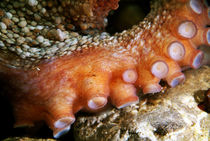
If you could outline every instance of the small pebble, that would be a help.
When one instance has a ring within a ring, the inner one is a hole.
[[[55,23],[58,24],[60,24],[62,21],[61,17],[56,17],[55,19]]]
[[[5,45],[2,40],[1,42],[0,40],[0,47],[4,47]]]
[[[14,38],[18,38],[20,36],[18,34],[14,33]]]
[[[42,44],[43,47],[46,47],[51,45],[49,41],[44,41]]]
[[[17,17],[13,17],[12,20],[13,21],[16,23],[20,21],[19,20]]]
[[[66,39],[66,34],[59,29],[57,29],[57,34],[58,40],[63,41],[64,41],[65,37]]]
[[[40,51],[42,49],[36,48],[31,48],[28,50],[32,53],[35,53]]]
[[[10,44],[14,44],[15,42],[14,41],[10,39],[6,39],[6,42]]]
[[[24,17],[24,13],[20,11],[18,11],[18,16],[20,17]]]
[[[40,11],[42,8],[43,7],[39,4],[38,3],[37,7]]]
[[[1,29],[6,30],[7,28],[6,24],[2,22],[0,22],[0,27]]]
[[[30,31],[28,27],[23,27],[22,30],[22,32],[27,33]]]
[[[51,53],[55,53],[58,49],[56,45],[55,45],[50,48],[51,52]]]
[[[3,22],[5,23],[7,27],[13,24],[13,22],[8,18],[3,18],[2,21]]]
[[[0,17],[3,17],[5,14],[3,10],[1,8],[0,10]]]
[[[43,36],[39,36],[35,39],[40,43],[42,43],[44,41],[44,37]]]
[[[36,29],[41,30],[45,27],[43,26],[38,25],[36,28]]]
[[[21,48],[20,47],[16,47],[17,53],[20,54],[23,52]]]
[[[23,52],[23,53],[26,57],[30,57],[31,53],[29,52]]]
[[[36,6],[38,3],[38,1],[36,0],[28,0],[28,4],[31,6]]]
[[[32,26],[36,26],[37,24],[37,22],[33,21],[31,23]]]
[[[19,8],[21,6],[19,2],[17,1],[16,0],[13,4],[14,9],[15,8]]]
[[[9,12],[6,12],[6,17],[10,19],[12,19],[13,15]]]
[[[6,34],[7,32],[7,30],[6,29],[2,29],[1,32]]]
[[[8,38],[13,38],[13,34],[9,33],[7,35]]]
[[[58,44],[58,47],[61,48],[66,44],[63,42],[62,42]]]
[[[19,22],[18,25],[19,26],[23,28],[24,27],[28,24],[27,23],[24,19],[23,21]]]
[[[40,15],[36,14],[34,14],[34,17],[36,21],[40,21],[41,19]]]
[[[25,42],[25,38],[23,37],[19,37],[17,40],[18,45],[19,44],[23,44]]]
[[[34,30],[36,28],[33,26],[29,26],[30,31],[31,30]]]
[[[41,11],[44,15],[46,13],[46,9],[44,8],[43,7]]]
[[[11,8],[10,13],[15,14],[16,14],[16,12],[13,8],[12,10]],[[10,20],[12,18],[11,16]]]
[[[26,44],[24,44],[23,43],[22,48],[24,51],[29,51],[27,50],[31,47]]]

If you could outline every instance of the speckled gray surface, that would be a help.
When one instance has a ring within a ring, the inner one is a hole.
[[[175,88],[168,89],[165,93],[150,97],[141,101],[140,104],[130,106],[120,110],[113,108],[111,108],[99,114],[95,115],[91,115],[79,116],[74,126],[74,132],[76,140],[97,141],[119,140],[122,141],[130,140],[147,141],[156,141],[163,140],[178,141],[176,140],[183,141],[187,140],[196,141],[208,141],[208,130],[210,126],[209,117],[207,113],[203,111],[198,108],[198,101],[196,97],[204,95],[204,92],[210,88],[210,67],[205,66],[197,70],[189,70],[185,72],[186,76],[186,80],[184,84],[180,85]]]

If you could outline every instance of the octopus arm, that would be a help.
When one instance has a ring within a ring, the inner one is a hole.
[[[159,83],[162,78],[172,87],[184,82],[185,77],[181,70],[182,66],[189,66],[196,69],[201,65],[203,54],[200,50],[196,49],[197,45],[205,44],[209,46],[210,42],[209,38],[210,30],[206,27],[210,22],[208,15],[208,9],[203,1],[195,0],[174,0],[168,1],[164,0],[158,1],[153,4],[153,9],[143,22],[129,30],[115,35],[108,40],[110,44],[97,45],[92,44],[93,47],[74,52],[73,54],[49,60],[45,60],[35,67],[27,70],[20,69],[6,68],[1,65],[1,79],[5,81],[4,85],[9,86],[7,90],[9,96],[14,106],[14,114],[16,118],[16,122],[15,126],[31,126],[37,121],[44,120],[53,131],[54,137],[57,138],[69,131],[71,126],[75,120],[74,114],[80,110],[85,109],[89,111],[97,111],[105,106],[110,98],[111,103],[118,108],[122,108],[131,104],[139,101],[136,91],[136,87],[142,88],[144,93],[155,93],[161,91],[161,87]],[[111,38],[120,40],[116,45]]]

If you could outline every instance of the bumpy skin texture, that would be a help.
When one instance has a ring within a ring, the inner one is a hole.
[[[107,0],[103,1],[99,0],[60,0],[61,3],[65,9],[64,12],[66,17],[70,17],[75,23],[77,25],[83,30],[85,30],[91,28],[95,28],[104,29],[107,23],[107,20],[105,19],[108,14],[108,13],[110,10],[114,10],[118,8],[118,1],[120,0]]]
[[[173,88],[178,84],[183,82],[185,78],[181,71],[181,67],[189,66],[193,68],[200,67],[203,56],[202,52],[196,49],[197,46],[203,44],[209,45],[209,28],[205,27],[210,23],[208,16],[208,9],[203,1],[195,0],[173,0],[169,1],[161,0],[153,3],[151,12],[139,25],[135,26],[131,29],[107,38],[98,42],[92,42],[85,48],[80,49],[79,51],[75,50],[72,54],[52,59],[44,60],[36,66],[28,70],[8,68],[1,64],[0,75],[1,79],[10,99],[14,107],[14,112],[16,120],[15,126],[32,125],[37,121],[44,120],[53,131],[55,139],[69,130],[71,125],[75,120],[74,114],[80,110],[85,109],[91,111],[96,111],[105,106],[109,99],[116,108],[121,108],[133,103],[138,103],[138,98],[136,95],[136,87],[142,88],[144,93],[155,93],[161,91],[160,80],[163,79]],[[9,85],[9,90],[5,87]]]

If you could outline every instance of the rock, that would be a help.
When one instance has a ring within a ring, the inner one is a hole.
[[[36,6],[38,3],[38,1],[36,0],[28,0],[28,4],[31,6]]]
[[[23,28],[27,25],[27,22],[24,20],[20,22],[19,21],[18,25]]]
[[[111,107],[105,111],[98,114],[79,115],[74,125],[74,134],[77,141],[105,141],[110,140],[119,141],[131,141],[135,140],[142,141],[158,141],[162,140],[179,141],[184,141],[188,140],[195,141],[207,141],[210,127],[210,119],[208,113],[199,109],[198,106],[199,102],[199,97],[204,97],[205,93],[210,87],[210,67],[204,66],[197,70],[189,70],[185,72],[186,80],[183,84],[176,87],[167,89],[164,93],[162,93],[151,95],[144,95],[140,94],[140,103],[136,105],[132,105],[122,109],[118,109]]]
[[[2,30],[6,30],[7,28],[6,24],[5,24],[2,22],[0,22],[0,27]]]

